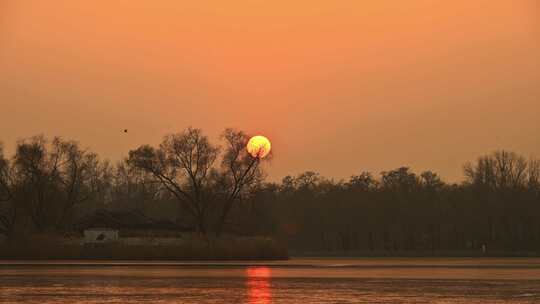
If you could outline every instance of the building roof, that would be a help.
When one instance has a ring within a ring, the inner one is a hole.
[[[94,230],[106,229],[110,230],[119,229],[155,229],[164,230],[187,231],[192,231],[193,229],[185,227],[171,221],[157,221],[145,216],[142,212],[136,211],[119,211],[97,210],[97,211],[80,219],[78,222],[77,226],[79,230],[85,230],[89,229]],[[104,228],[98,228],[100,227],[106,227]]]
[[[111,231],[115,232],[119,230],[111,228],[104,228],[95,227],[91,228],[87,228],[83,230],[86,231]]]

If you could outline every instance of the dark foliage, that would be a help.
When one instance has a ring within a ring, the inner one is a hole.
[[[474,163],[470,163],[465,166],[466,181],[461,184],[446,184],[433,172],[427,171],[418,175],[405,167],[381,173],[380,178],[376,179],[369,173],[352,176],[349,181],[336,182],[323,178],[312,172],[307,172],[296,177],[285,177],[281,184],[268,185],[254,197],[255,203],[266,209],[263,218],[267,218],[271,214],[270,227],[265,220],[260,222],[259,229],[267,228],[269,233],[273,233],[286,240],[291,249],[298,251],[321,252],[422,252],[481,251],[483,247],[487,251],[509,252],[516,251],[540,251],[540,193],[539,180],[540,166],[537,160],[528,161],[514,153],[501,151],[480,158]]]
[[[383,172],[376,176],[364,171],[346,181],[333,181],[309,170],[295,177],[287,176],[279,183],[263,183],[263,174],[259,159],[250,158],[244,148],[248,137],[242,132],[227,129],[223,136],[224,148],[212,145],[199,129],[188,129],[183,132],[165,137],[159,147],[143,146],[129,152],[129,158],[114,165],[100,160],[96,154],[80,148],[76,142],[55,138],[50,142],[41,136],[20,141],[12,158],[5,157],[0,149],[0,233],[12,239],[24,234],[39,232],[74,232],[90,226],[102,225],[130,229],[170,230],[224,233],[247,236],[271,236],[285,243],[295,252],[438,252],[461,251],[540,252],[540,161],[526,159],[512,152],[500,151],[484,156],[464,166],[465,181],[459,184],[444,183],[436,173],[429,171],[418,174],[405,167]]]

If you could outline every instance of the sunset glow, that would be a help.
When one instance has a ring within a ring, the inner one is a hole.
[[[540,0],[366,0],[263,0],[133,1],[0,0],[0,291],[0,303],[127,303],[131,302],[217,304],[404,303],[540,303],[540,244]]]
[[[278,181],[284,176],[310,170],[339,179],[348,177],[361,169],[374,171],[404,163],[418,169],[432,168],[451,181],[461,181],[461,165],[481,152],[507,147],[537,156],[540,146],[536,130],[540,129],[539,75],[540,49],[539,0],[483,1],[356,1],[352,0],[316,1],[159,1],[39,1],[0,1],[0,103],[2,107],[0,123],[6,153],[12,153],[18,139],[42,133],[76,139],[113,162],[121,160],[126,151],[142,142],[157,142],[164,135],[192,126],[200,127],[212,138],[218,138],[225,126],[271,135],[272,144],[282,152],[268,169],[268,179]],[[434,148],[451,152],[451,158],[428,152]],[[403,153],[387,148],[390,143]],[[485,119],[479,125],[479,112]],[[128,133],[110,131],[129,129]],[[329,154],[335,161],[327,162]]]
[[[262,158],[266,157],[269,153],[271,149],[271,144],[268,138],[264,137],[266,136],[256,135],[258,136],[253,136],[248,142],[246,148],[248,152],[249,153],[255,158]]]

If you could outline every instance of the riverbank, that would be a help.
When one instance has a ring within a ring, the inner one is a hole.
[[[334,258],[388,258],[424,258],[422,257],[431,258],[465,258],[469,257],[473,258],[492,257],[496,258],[497,257],[525,257],[540,257],[540,251],[516,251],[494,250],[488,250],[484,252],[479,250],[452,250],[430,251],[300,251],[290,250],[289,252],[291,256],[298,257],[303,257],[307,258],[311,257]]]
[[[428,268],[435,269],[540,269],[540,258],[510,257],[511,258],[500,257],[385,257],[291,257],[287,259],[244,259],[230,260],[210,259],[184,260],[122,260],[88,259],[78,260],[74,259],[64,260],[59,259],[45,260],[0,260],[0,268],[21,267],[47,267],[51,266],[88,267],[148,267],[185,268],[243,268],[248,267],[276,269],[319,269],[323,270],[356,269],[386,269],[390,268],[403,269],[424,269]]]
[[[192,238],[186,239],[172,245],[156,245],[152,244],[146,245],[131,245],[120,243],[87,244],[61,241],[57,239],[45,238],[36,238],[13,243],[0,245],[0,259],[9,260],[85,260],[89,259],[96,260],[277,260],[288,259],[287,249],[271,238],[257,237],[243,238],[239,237],[209,238]]]

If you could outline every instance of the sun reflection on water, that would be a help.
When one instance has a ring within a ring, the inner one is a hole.
[[[270,268],[266,267],[248,267],[246,270],[247,300],[247,303],[252,304],[270,304],[272,301],[272,296],[270,282],[271,276],[271,272]]]

